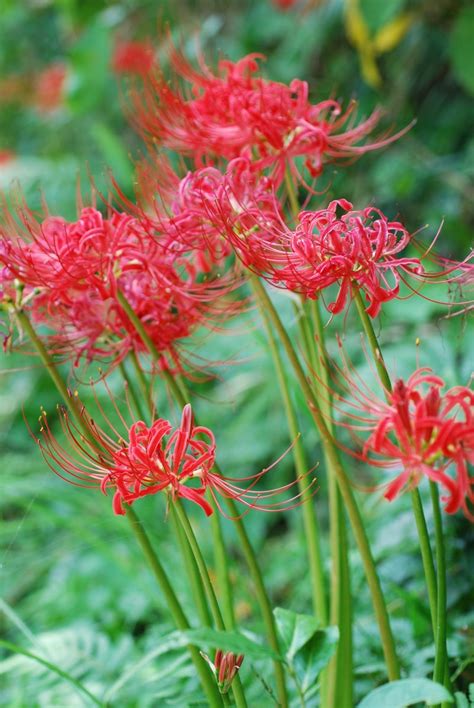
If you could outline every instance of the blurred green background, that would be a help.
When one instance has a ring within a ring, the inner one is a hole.
[[[0,7],[0,188],[6,192],[17,180],[32,207],[39,206],[43,191],[53,212],[74,219],[78,177],[86,194],[90,174],[101,188],[107,184],[106,169],[110,167],[125,193],[133,194],[133,160],[142,146],[123,118],[130,75],[113,71],[114,53],[118,42],[150,39],[164,58],[163,28],[168,22],[173,36],[192,57],[197,37],[210,65],[223,55],[235,60],[252,51],[267,55],[264,71],[269,78],[286,82],[296,77],[310,81],[313,100],[358,98],[360,118],[382,104],[386,129],[400,129],[416,118],[416,124],[402,140],[349,166],[329,166],[321,180],[322,202],[342,195],[361,207],[373,201],[390,216],[399,216],[412,232],[429,225],[419,238],[428,243],[443,221],[438,247],[447,256],[464,258],[471,240],[474,197],[473,177],[474,9],[467,0],[412,1],[384,0],[299,2],[285,11],[268,0],[252,2],[167,2],[76,0],[2,0]],[[49,472],[24,425],[21,407],[28,421],[35,421],[42,404],[53,419],[57,395],[35,359],[25,352],[3,355],[0,382],[0,441],[2,457],[2,594],[6,603],[2,629],[8,639],[31,650],[39,641],[50,657],[100,695],[108,691],[111,704],[126,706],[182,705],[183,691],[195,691],[193,670],[180,650],[135,666],[171,628],[162,601],[122,520],[112,515],[110,499],[70,487]],[[254,312],[233,323],[229,336],[202,334],[193,345],[201,356],[227,365],[209,365],[216,377],[196,388],[198,416],[216,432],[220,465],[228,474],[253,474],[280,455],[288,444],[284,416],[271,380],[269,354]],[[361,498],[394,620],[405,674],[427,676],[433,660],[429,618],[415,532],[406,498],[389,505],[373,494]],[[443,307],[420,299],[403,303],[394,300],[384,311],[382,336],[391,370],[401,376],[420,364],[434,366],[449,384],[466,383],[471,370],[464,317],[446,318]],[[275,604],[304,613],[311,609],[300,518],[294,511],[282,517],[252,514],[246,519],[262,562]],[[450,651],[461,689],[474,678],[468,657],[472,634],[472,581],[467,570],[474,565],[471,527],[460,517],[447,519],[449,546]],[[23,658],[7,655],[0,668],[6,679],[5,706],[87,706],[65,682]],[[377,634],[356,550],[352,550],[358,697],[384,675]],[[164,563],[177,580],[176,589],[192,617],[193,610],[162,501],[156,497],[141,503]],[[226,526],[236,570],[234,578],[239,617],[248,631],[262,631],[230,522]],[[266,662],[245,663],[241,673],[256,706],[273,705],[260,680],[270,674]],[[363,374],[365,365],[358,330],[351,316],[330,326],[345,329],[345,345]],[[327,526],[323,474],[316,502],[323,529]],[[272,487],[292,474],[289,456],[272,475]],[[196,530],[208,553],[208,521],[195,513]],[[303,436],[310,460],[319,460],[317,442],[310,433]],[[295,327],[287,298],[275,295],[289,327]],[[112,376],[112,388],[120,397],[121,382]],[[161,408],[168,409],[166,396],[160,393]],[[302,413],[302,430],[311,427]]]

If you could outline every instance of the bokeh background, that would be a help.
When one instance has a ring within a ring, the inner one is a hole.
[[[366,155],[355,164],[327,168],[321,183],[321,201],[343,196],[361,208],[371,201],[414,231],[426,226],[419,239],[428,243],[443,223],[437,246],[445,256],[464,258],[472,239],[474,151],[472,127],[474,82],[474,9],[469,1],[335,0],[228,2],[185,1],[3,0],[0,5],[0,190],[7,192],[19,182],[29,205],[36,209],[45,195],[52,212],[74,219],[78,186],[86,196],[91,175],[99,188],[106,190],[109,168],[126,194],[133,195],[133,159],[143,147],[123,116],[133,72],[119,57],[125,42],[149,42],[164,62],[166,57],[165,27],[190,56],[195,55],[197,40],[211,67],[221,56],[236,60],[251,51],[266,55],[264,71],[269,78],[287,82],[296,77],[309,81],[313,98],[358,99],[360,118],[380,104],[385,108],[384,128],[397,131],[417,119],[408,134],[384,151]],[[54,660],[114,704],[125,706],[154,706],[176,701],[193,682],[192,668],[180,650],[152,658],[161,638],[171,629],[160,597],[121,519],[112,516],[109,499],[67,486],[49,472],[24,424],[23,414],[34,427],[41,404],[49,411],[54,425],[57,394],[26,346],[1,355],[0,409],[3,631],[8,640],[30,649],[40,642]],[[198,414],[217,434],[220,466],[230,474],[253,474],[280,455],[288,443],[283,412],[271,379],[269,353],[252,311],[232,324],[229,335],[202,335],[193,347],[215,375],[196,387]],[[388,596],[406,673],[424,676],[433,661],[428,612],[413,522],[405,499],[389,505],[377,493],[361,498]],[[465,316],[447,317],[442,305],[419,300],[390,303],[384,312],[382,336],[389,362],[400,376],[420,364],[433,365],[450,384],[467,382],[471,369]],[[292,513],[280,517],[253,514],[247,518],[275,603],[302,613],[311,609],[299,515]],[[449,601],[451,630],[450,653],[462,688],[474,678],[468,655],[472,638],[472,533],[466,521],[456,517],[447,522],[450,563]],[[4,706],[86,706],[64,681],[24,658],[7,654],[0,664],[6,687]],[[357,690],[359,697],[384,674],[378,638],[356,550],[351,552],[356,613]],[[192,609],[162,501],[153,497],[142,502],[143,511],[155,535],[161,557],[176,580],[176,589],[192,617]],[[260,626],[231,525],[225,525],[236,564],[234,584],[242,626],[258,633]],[[256,705],[272,705],[259,678],[269,673],[264,661],[242,670]],[[350,318],[344,323],[346,348],[365,373],[359,335]],[[273,477],[276,484],[291,475],[291,461],[287,457]],[[198,512],[194,518],[200,540],[207,546],[207,524]],[[318,461],[317,440],[305,433],[309,459]],[[285,296],[275,296],[290,328],[294,325]],[[325,529],[326,510],[316,497],[321,524]],[[99,374],[92,369],[78,372],[84,381]],[[169,410],[166,394],[159,392],[160,407]],[[120,382],[111,377],[111,387],[120,397]],[[355,475],[365,482],[365,474],[352,462]],[[302,413],[302,429],[311,427]]]

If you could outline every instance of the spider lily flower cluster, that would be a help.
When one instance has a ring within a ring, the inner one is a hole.
[[[243,156],[251,159],[258,170],[269,168],[278,185],[283,181],[286,165],[297,179],[302,179],[295,160],[301,156],[311,177],[320,176],[325,162],[345,158],[352,158],[384,146],[397,139],[401,134],[376,138],[372,143],[362,141],[373,132],[382,117],[378,109],[354,127],[353,118],[356,105],[353,101],[345,111],[336,100],[327,99],[315,104],[310,102],[308,82],[295,79],[288,85],[265,79],[261,76],[259,63],[264,57],[260,54],[251,54],[235,62],[224,60],[219,62],[216,75],[206,64],[203,57],[199,54],[199,69],[195,69],[178,50],[172,49],[170,59],[177,78],[172,85],[159,67],[146,79],[144,92],[135,94],[133,119],[139,130],[150,143],[159,143],[181,154],[192,156],[199,166],[208,157],[229,160]]]
[[[385,496],[390,502],[405,490],[415,488],[424,477],[441,486],[445,511],[449,514],[462,510],[469,520],[474,521],[474,477],[468,469],[474,462],[474,392],[466,386],[457,386],[447,389],[444,380],[425,367],[414,372],[406,381],[398,378],[392,391],[386,391],[386,400],[378,399],[363,381],[349,374],[346,378],[347,399],[338,395],[339,405],[344,415],[341,424],[359,433],[369,433],[368,437],[359,446],[359,452],[350,452],[374,467],[398,470],[397,476],[386,485]]]
[[[110,420],[105,418],[105,428],[98,425],[82,405],[81,409],[82,429],[77,427],[66,408],[58,407],[62,427],[73,453],[69,453],[61,446],[51,431],[46,412],[41,415],[41,437],[37,438],[37,442],[47,463],[54,472],[76,486],[99,488],[104,494],[110,489],[114,490],[113,505],[114,512],[119,515],[125,514],[124,504],[130,505],[140,498],[164,491],[171,502],[179,498],[187,499],[201,507],[208,517],[213,513],[213,506],[205,496],[207,492],[221,512],[219,497],[232,498],[250,509],[258,509],[271,512],[284,511],[300,504],[302,495],[298,494],[289,499],[269,501],[297,485],[297,480],[276,489],[260,490],[255,488],[258,482],[279,460],[257,474],[241,478],[225,477],[213,470],[216,452],[216,441],[210,429],[195,425],[190,404],[184,406],[179,427],[174,428],[168,420],[158,418],[149,425],[140,420],[128,425],[120,414],[117,404],[113,404],[124,428],[124,436],[120,434]],[[238,487],[236,483],[247,482],[246,488]]]
[[[119,293],[128,301],[162,358],[162,366],[181,368],[177,345],[201,324],[211,324],[232,312],[233,304],[218,297],[236,288],[235,280],[226,277],[202,278],[202,270],[197,269],[185,253],[171,250],[146,218],[138,219],[126,213],[113,211],[106,219],[96,208],[80,208],[77,221],[69,222],[60,217],[48,216],[40,221],[23,205],[16,219],[5,209],[4,225],[0,229],[0,283],[3,303],[15,301],[15,281],[21,282],[23,289],[22,306],[26,308],[36,325],[46,325],[50,331],[49,344],[54,352],[73,357],[76,365],[83,356],[89,361],[105,358],[117,363],[130,352],[143,353],[146,347],[120,304]]]

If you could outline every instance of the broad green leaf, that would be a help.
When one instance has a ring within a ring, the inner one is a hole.
[[[307,692],[317,679],[320,673],[328,663],[335,651],[339,640],[339,632],[336,626],[323,629],[319,629],[309,641],[296,655],[294,661],[295,670],[303,693]]]
[[[280,608],[276,608],[274,612],[277,628],[281,638],[287,659],[291,662],[298,651],[314,636],[318,629],[318,621],[312,616],[300,614]]]
[[[372,691],[359,703],[358,708],[404,708],[413,704],[423,701],[429,705],[437,704],[443,702],[453,702],[453,698],[446,688],[440,684],[424,678],[416,678],[412,679],[405,679],[389,683],[379,687]]]
[[[468,92],[474,93],[474,55],[473,48],[474,26],[474,7],[465,7],[458,15],[451,32],[449,49],[453,71],[458,80]]]
[[[188,642],[200,647],[208,647],[232,652],[235,654],[240,654],[257,659],[282,659],[271,648],[262,643],[250,639],[242,634],[235,632],[228,632],[204,628],[176,632],[176,636],[177,634]]]
[[[462,693],[457,691],[454,695],[456,704],[456,708],[470,708],[468,698]]]

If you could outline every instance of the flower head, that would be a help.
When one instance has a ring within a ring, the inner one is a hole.
[[[282,181],[287,163],[293,173],[299,175],[294,159],[302,155],[310,175],[316,178],[321,172],[325,161],[354,157],[392,142],[400,135],[376,139],[373,143],[360,144],[374,130],[382,115],[378,109],[358,125],[353,126],[354,102],[344,111],[337,101],[329,99],[312,105],[309,99],[309,88],[306,82],[295,79],[288,85],[265,79],[261,76],[259,63],[264,57],[259,54],[250,54],[235,62],[220,60],[216,75],[206,65],[203,58],[199,54],[199,69],[195,69],[176,49],[172,49],[170,60],[178,79],[171,85],[159,68],[148,78],[143,93],[135,93],[132,120],[149,139],[182,154],[192,156],[199,165],[204,159],[219,157],[229,160],[242,156],[252,159],[256,169],[270,168],[278,181]]]
[[[81,430],[63,406],[59,408],[61,425],[74,452],[70,453],[63,449],[53,435],[45,412],[40,416],[41,436],[37,441],[50,468],[67,481],[82,487],[98,487],[105,493],[110,489],[114,490],[113,506],[114,512],[121,515],[125,513],[124,504],[131,504],[140,498],[163,491],[167,493],[169,501],[180,498],[187,499],[200,506],[209,517],[214,511],[205,495],[207,491],[221,511],[219,496],[235,499],[249,509],[259,509],[273,512],[291,508],[299,503],[300,495],[275,502],[266,501],[294,486],[296,481],[272,490],[258,490],[254,487],[273,465],[252,476],[241,478],[227,478],[214,470],[216,445],[213,433],[207,428],[195,425],[191,407],[188,403],[183,409],[179,427],[174,428],[168,420],[157,418],[149,425],[139,420],[128,426],[116,403],[112,400],[117,415],[124,429],[123,436],[103,413],[105,427],[98,426],[82,406],[81,413]],[[237,486],[236,482],[248,482],[246,487]]]
[[[231,652],[224,652],[218,648],[215,655],[214,664],[217,682],[220,692],[224,694],[228,692],[234,679],[242,664],[244,659],[244,654],[236,655]]]
[[[154,53],[153,48],[150,43],[146,42],[132,41],[118,41],[115,46],[112,61],[112,68],[115,73],[120,74],[132,74],[146,76],[152,68],[154,63]]]
[[[352,430],[369,433],[358,456],[362,460],[378,467],[401,468],[395,479],[386,486],[385,497],[391,501],[403,491],[417,486],[424,476],[438,484],[443,490],[442,498],[447,513],[454,513],[461,509],[469,520],[474,521],[474,478],[469,471],[469,465],[474,464],[474,392],[467,387],[459,386],[444,390],[446,382],[427,368],[415,371],[406,381],[398,378],[391,392],[386,391],[386,401],[378,399],[362,381],[351,375],[346,376],[348,398],[339,397],[338,405],[350,422],[342,423]]]
[[[412,243],[416,246],[412,236],[401,222],[390,220],[377,208],[370,206],[362,210],[353,210],[351,203],[344,199],[331,201],[327,209],[300,212],[296,226],[292,229],[276,218],[255,222],[257,247],[248,242],[245,231],[236,227],[232,222],[223,223],[229,239],[244,262],[275,286],[299,293],[310,299],[316,299],[325,293],[330,286],[337,286],[337,298],[326,306],[331,313],[336,314],[344,310],[354,291],[359,289],[367,302],[367,312],[372,318],[378,315],[384,302],[397,298],[400,292],[400,282],[405,283],[417,295],[421,291],[410,284],[410,279],[423,283],[434,282],[457,283],[461,285],[472,273],[473,268],[467,261],[459,263],[430,254],[431,260],[441,268],[437,271],[426,270],[421,260],[430,253],[431,246],[422,258],[403,255],[404,250]]]
[[[226,278],[202,279],[202,273],[186,257],[167,248],[144,216],[140,220],[126,213],[113,211],[106,217],[93,207],[81,208],[76,221],[69,222],[62,218],[48,215],[40,221],[24,206],[15,218],[5,209],[5,225],[0,228],[0,276],[4,292],[10,298],[13,279],[19,280],[24,289],[24,300],[35,324],[46,325],[52,332],[48,342],[60,354],[71,354],[76,362],[84,355],[89,360],[106,357],[118,362],[130,351],[141,353],[147,350],[141,337],[123,309],[120,296],[125,298],[144,327],[167,366],[165,355],[177,364],[175,345],[197,326],[214,321],[230,311],[231,305],[217,303],[217,295],[229,290]]]

